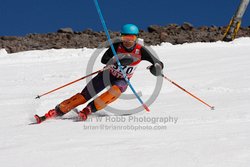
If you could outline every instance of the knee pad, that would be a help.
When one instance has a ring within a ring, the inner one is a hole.
[[[58,109],[63,113],[65,114],[74,108],[80,105],[85,103],[86,101],[86,99],[79,93],[77,93],[77,94],[66,100],[62,102],[57,106],[59,107],[55,107]]]
[[[109,104],[116,100],[121,94],[122,93],[120,89],[117,85],[113,85],[108,91],[104,93],[100,96],[94,100],[94,105],[96,109],[96,110],[100,110],[104,108]]]

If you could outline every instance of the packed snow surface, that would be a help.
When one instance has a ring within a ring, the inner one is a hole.
[[[4,50],[0,50],[0,106],[1,110],[0,123],[0,167],[28,166],[37,167],[53,167],[57,166],[64,167],[96,166],[105,167],[150,167],[154,166],[189,167],[250,167],[250,161],[250,38],[240,38],[232,42],[198,43],[175,45],[167,43],[151,47],[157,54],[165,66],[163,71],[166,76],[210,105],[215,106],[215,110],[211,110],[205,105],[195,99],[164,79],[161,91],[155,102],[149,107],[151,112],[143,111],[133,115],[123,116],[116,116],[107,111],[103,110],[91,116],[87,122],[75,122],[76,113],[71,112],[60,119],[49,120],[39,125],[29,125],[34,114],[42,115],[62,101],[81,91],[87,82],[81,81],[36,100],[36,96],[86,75],[86,69],[89,61],[95,49],[84,48],[80,49],[68,49],[36,51],[31,51],[9,54]],[[150,97],[156,84],[156,78],[146,68],[150,63],[142,62],[136,71],[131,81],[137,92],[141,92],[141,98],[145,101]],[[141,104],[135,99],[129,100],[119,99],[110,106],[129,110],[137,107]],[[101,69],[103,66],[100,62],[102,51],[94,66],[93,71]],[[86,105],[82,105],[77,108],[81,110]],[[129,87],[125,93],[131,94]]]

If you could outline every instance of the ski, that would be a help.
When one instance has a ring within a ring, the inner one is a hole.
[[[32,123],[28,124],[30,125],[39,124],[47,120],[47,119],[51,119],[49,118],[48,118],[44,115],[45,116],[40,116],[36,114],[36,115],[33,116],[34,119]],[[76,108],[72,110],[74,111],[77,115],[78,115],[80,111]],[[69,119],[78,120],[79,120],[78,117],[79,116],[72,118]],[[62,119],[68,119],[66,118],[59,118]],[[60,117],[56,118],[57,119]]]
[[[40,116],[36,114],[37,115],[32,116],[34,117],[34,119],[29,125],[39,124],[45,121],[46,119],[46,117],[44,116]]]
[[[69,117],[71,118],[57,117],[53,119],[62,120],[72,120],[74,122],[82,122],[82,121],[79,117],[78,115],[80,111],[76,108],[71,111],[75,112],[77,115],[78,116]],[[36,114],[35,116],[34,114],[34,121],[28,125],[42,124],[40,123],[42,123],[48,119],[52,119],[50,118],[46,118],[46,116],[40,116]],[[106,117],[110,115],[102,114],[95,114],[94,117]],[[129,116],[133,114],[122,114],[124,115],[119,115],[122,116]]]

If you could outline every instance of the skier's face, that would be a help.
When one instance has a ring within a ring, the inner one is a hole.
[[[124,46],[127,48],[129,48],[133,47],[136,42],[137,38],[137,36],[135,35],[122,35],[121,38],[122,41]]]

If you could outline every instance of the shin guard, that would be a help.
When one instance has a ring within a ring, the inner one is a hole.
[[[80,105],[85,103],[86,101],[86,99],[79,93],[75,95],[59,104],[56,108],[58,110],[64,114],[65,114],[76,107]]]
[[[96,110],[100,110],[104,108],[109,104],[114,101],[121,95],[121,91],[119,87],[117,85],[113,85],[108,91],[104,93],[100,96],[94,100],[94,105],[96,109]]]

